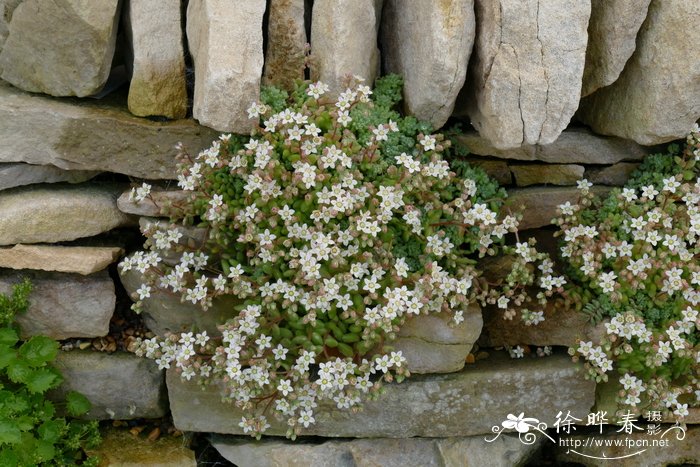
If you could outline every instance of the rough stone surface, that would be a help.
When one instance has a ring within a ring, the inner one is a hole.
[[[114,284],[106,271],[87,276],[73,274],[47,273],[24,271],[20,274],[16,272],[4,271],[0,273],[0,293],[6,294],[11,292],[13,286],[21,281],[23,276],[29,278],[33,285],[28,312],[17,317],[23,338],[35,335],[46,335],[55,339],[65,339],[73,337],[97,337],[106,335],[109,330],[109,323],[115,308],[116,298]]]
[[[588,181],[597,185],[618,186],[623,186],[628,180],[633,172],[639,167],[639,163],[631,163],[621,162],[611,166],[602,168],[597,167],[587,168],[585,172],[585,177]]]
[[[51,165],[34,165],[19,163],[12,163],[4,164],[0,163],[0,190],[21,186],[39,183],[55,183],[60,182],[79,183],[90,179],[100,172],[95,171],[85,171],[81,170],[71,171],[67,171]]]
[[[647,17],[637,36],[637,47],[617,81],[582,100],[578,117],[596,132],[631,139],[645,145],[659,144],[684,137],[700,116],[700,60],[688,59],[695,56],[700,38],[700,28],[695,27],[700,21],[700,11],[695,0],[653,0],[649,6]]]
[[[376,44],[383,0],[327,0],[314,3],[311,27],[311,76],[312,80],[319,80],[329,85],[332,95],[344,90],[343,81],[349,75],[356,75],[365,79],[367,83],[373,83],[379,72],[380,64],[380,54]]]
[[[552,224],[552,219],[558,216],[557,207],[568,201],[573,204],[580,198],[579,190],[575,187],[528,187],[530,188],[513,189],[508,191],[508,197],[506,205],[510,209],[523,213],[523,218],[519,226],[519,230],[523,230],[541,227]],[[594,187],[590,190],[599,196],[606,193],[611,189],[607,187]],[[525,208],[521,211],[521,206]]]
[[[574,164],[556,164],[558,165],[534,164],[525,165],[511,164],[510,168],[515,178],[516,185],[522,187],[531,185],[542,184],[559,185],[563,186],[570,185],[575,185],[577,181],[583,177],[585,170],[583,166]]]
[[[269,19],[267,31],[267,44],[262,81],[263,85],[271,85],[288,90],[293,90],[296,79],[304,79],[305,51],[307,40],[305,25],[305,4],[308,0],[270,0],[269,5]]]
[[[188,197],[188,193],[181,190],[161,190],[153,188],[149,197],[139,202],[130,199],[131,190],[124,191],[117,201],[117,206],[122,212],[141,216],[160,217],[167,217],[161,210],[168,206],[175,206],[185,201]]]
[[[435,467],[447,467],[470,466],[510,467],[524,464],[538,448],[542,444],[541,439],[531,445],[524,445],[516,435],[502,435],[492,443],[485,442],[483,436],[432,439],[428,438],[391,439],[384,438],[334,441],[327,441],[320,443],[295,442],[266,439],[261,442],[255,442],[245,439],[215,435],[211,439],[213,447],[226,459],[240,467],[334,466],[339,467],[371,466],[394,467],[414,466]]]
[[[483,169],[486,173],[497,181],[501,185],[508,185],[512,184],[513,180],[512,174],[507,162],[496,160],[490,160],[477,157],[467,157],[466,159],[469,164]]]
[[[591,0],[591,14],[588,30],[589,38],[584,69],[581,96],[587,96],[599,88],[612,84],[619,76],[628,60],[635,50],[637,33],[647,15],[647,11],[651,0]]]
[[[573,442],[577,441],[581,443],[581,447],[575,450],[563,446],[556,449],[556,460],[563,463],[574,463],[588,467],[610,466],[611,462],[620,467],[642,467],[681,465],[700,465],[700,426],[689,426],[684,438],[680,440],[676,437],[681,433],[675,428],[661,438],[661,434],[670,429],[672,425],[661,425],[661,432],[657,435],[650,435],[645,431],[636,431],[632,434],[619,433],[619,428],[609,428],[600,435],[595,435],[596,439],[605,442],[610,440],[612,447],[594,447],[585,442],[592,435],[567,435]],[[650,443],[646,448],[626,447],[626,439],[633,443]],[[661,439],[668,440],[668,446],[652,446],[652,441]],[[621,446],[615,446],[616,441],[620,442]],[[640,455],[632,455],[641,451]],[[646,424],[640,426],[646,429]]]
[[[0,147],[0,162],[26,162],[32,164],[49,164],[68,170],[91,170],[115,172],[148,179],[173,179],[177,178],[175,145],[180,141],[190,153],[197,153],[202,149],[209,146],[217,133],[188,120],[160,123],[132,116],[123,106],[118,95],[108,97],[98,102],[90,100],[84,101],[57,100],[22,92],[0,82],[0,139],[3,143]]]
[[[485,347],[513,346],[522,344],[538,346],[564,346],[569,347],[575,345],[578,339],[599,341],[605,331],[604,325],[594,326],[589,323],[586,315],[571,309],[556,310],[550,305],[545,310],[545,320],[537,325],[528,326],[518,316],[512,320],[504,320],[502,311],[490,309],[484,310],[484,330],[479,339],[480,346]]]
[[[0,49],[1,51],[9,33],[9,24],[11,20],[13,13],[15,9],[23,0],[0,0]],[[1,67],[0,70],[1,73]]]
[[[385,72],[400,74],[404,80],[403,94],[405,110],[419,119],[430,122],[434,128],[441,128],[452,114],[458,94],[464,83],[475,34],[474,0],[464,0],[427,2],[419,0],[385,0],[382,13],[381,44]]]
[[[266,6],[266,0],[190,0],[187,11],[187,37],[195,68],[195,84],[193,108],[193,116],[202,124],[220,131],[240,133],[249,133],[255,123],[253,119],[249,119],[246,110],[252,102],[258,100],[263,63],[263,50],[262,21]]]
[[[9,27],[9,34],[0,54],[0,67],[3,79],[24,90],[44,93],[56,96],[86,96],[100,91],[108,78],[115,49],[120,0],[56,0],[48,2],[44,0],[24,0],[14,11]]]
[[[123,187],[109,184],[91,185],[60,185],[17,188],[0,192],[0,234],[0,245],[9,245],[19,243],[33,243],[66,241],[96,235],[118,227],[133,225],[133,219],[117,209],[116,200]]]
[[[54,245],[23,245],[19,244],[9,248],[0,248],[0,268],[41,270],[50,271],[74,273],[86,275],[101,271],[117,260],[123,252],[122,248],[111,247],[58,246]]]
[[[135,436],[126,428],[117,429],[113,428],[108,428],[101,433],[102,441],[96,449],[89,451],[90,455],[100,457],[100,467],[197,467],[194,451],[186,447],[187,441],[185,437],[163,436],[154,441],[147,440],[144,432],[139,436]]]
[[[515,148],[525,144],[548,144],[553,142],[566,127],[578,106],[587,40],[587,27],[590,14],[590,0],[571,2],[564,0],[541,2],[537,0],[477,0],[475,4],[478,28],[474,52],[475,58],[467,88],[472,94],[467,111],[475,128],[497,148]]]
[[[158,418],[164,416],[167,410],[167,401],[163,373],[154,361],[123,352],[111,353],[75,350],[67,352],[60,352],[54,366],[63,374],[64,382],[58,389],[52,392],[52,397],[62,399],[69,390],[79,391],[91,401],[93,407],[83,418],[98,420],[111,419],[126,420],[140,418]]]
[[[124,27],[130,42],[133,59],[133,69],[128,98],[128,107],[131,113],[140,116],[163,116],[171,118],[185,118],[187,110],[187,99],[183,42],[181,23],[181,0],[128,0],[124,7]]]
[[[333,405],[322,403],[315,411],[316,424],[303,431],[302,435],[319,435],[327,437],[389,438],[467,436],[491,433],[491,428],[505,420],[508,414],[525,413],[551,425],[560,409],[570,410],[573,416],[584,419],[594,401],[595,383],[585,380],[582,368],[571,362],[567,355],[557,355],[542,359],[526,359],[515,362],[504,355],[493,355],[460,372],[443,375],[415,376],[400,384],[387,384],[385,394],[376,401],[365,402],[363,412],[340,411]],[[218,390],[214,387],[203,391],[194,382],[183,382],[177,373],[169,370],[166,377],[171,407],[175,426],[183,430],[235,434],[242,434],[239,424],[241,414],[233,405],[222,403]],[[268,432],[272,435],[285,435],[287,426],[282,422],[274,421]],[[556,381],[556,384],[543,384],[543,381]]]

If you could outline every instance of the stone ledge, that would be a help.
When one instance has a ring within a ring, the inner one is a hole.
[[[305,430],[302,434],[329,437],[387,438],[468,436],[491,433],[491,428],[506,419],[507,415],[523,412],[529,417],[534,417],[551,425],[559,411],[568,410],[578,418],[585,418],[594,402],[595,382],[585,380],[581,367],[573,363],[567,355],[556,355],[546,358],[531,358],[515,361],[499,353],[458,373],[436,375],[414,376],[402,384],[387,384],[385,394],[376,401],[365,402],[363,411],[358,413],[337,410],[334,405],[320,404],[315,415],[317,423]],[[243,434],[239,424],[241,413],[232,405],[222,403],[218,392],[214,387],[203,391],[195,382],[183,382],[175,371],[168,370],[166,378],[170,399],[170,404],[175,426],[181,430],[230,434]],[[268,434],[282,436],[286,433],[285,423],[272,420]]]

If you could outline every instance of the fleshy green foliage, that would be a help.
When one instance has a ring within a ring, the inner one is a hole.
[[[46,398],[46,392],[57,387],[62,383],[62,376],[51,364],[58,354],[58,342],[44,336],[35,336],[24,342],[20,341],[14,322],[15,315],[25,312],[28,306],[31,284],[26,280],[14,287],[12,296],[0,295],[0,466],[27,466],[44,465],[48,466],[97,465],[97,460],[92,458],[86,459],[83,449],[96,447],[100,440],[96,422],[69,421],[56,415],[55,404]],[[68,414],[75,416],[83,415],[90,407],[89,401],[78,392],[69,392],[65,406]]]

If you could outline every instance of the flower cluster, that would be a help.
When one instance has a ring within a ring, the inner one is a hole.
[[[571,272],[587,309],[595,311],[599,318],[608,317],[602,343],[581,342],[569,352],[586,360],[592,378],[607,381],[609,372],[618,371],[621,388],[618,400],[622,410],[661,410],[680,418],[688,414],[688,406],[700,406],[700,320],[697,315],[700,304],[700,265],[697,260],[700,249],[700,187],[696,165],[700,151],[700,130],[696,126],[690,134],[683,154],[666,156],[672,160],[673,169],[661,174],[638,173],[625,188],[613,191],[606,201],[594,199],[586,182],[581,183],[581,203],[560,205],[561,217],[556,220],[562,229],[563,242],[561,252],[572,268]]]
[[[537,263],[543,259],[530,242],[519,243],[513,251],[516,260],[505,287],[496,290],[481,278],[471,254],[496,255],[507,233],[517,231],[518,218],[498,213],[500,199],[483,200],[478,179],[458,178],[442,155],[450,145],[442,136],[417,131],[416,121],[380,110],[374,114],[392,117],[358,130],[352,123],[368,118],[375,107],[371,88],[355,81],[335,99],[327,97],[324,83],[304,84],[295,91],[284,109],[273,103],[253,103],[248,114],[259,123],[248,139],[225,134],[194,158],[183,152],[179,186],[193,195],[172,223],[147,229],[149,252],[136,254],[120,263],[123,270],[136,269],[145,276],[134,307],[137,311],[155,288],[180,295],[184,300],[208,309],[218,296],[234,296],[238,301],[236,317],[219,326],[219,334],[188,332],[139,342],[137,353],[155,359],[161,368],[175,368],[184,379],[219,384],[226,398],[235,402],[245,413],[240,425],[244,431],[258,437],[270,424],[266,415],[271,411],[287,424],[291,438],[315,421],[314,412],[321,401],[341,409],[357,408],[362,396],[377,394],[383,381],[401,380],[409,374],[404,356],[389,346],[407,317],[447,311],[459,325],[470,303],[496,303],[507,312],[529,300],[524,289],[536,283]],[[564,282],[551,276],[551,261],[540,264],[543,293],[550,293]],[[179,224],[196,225],[206,230],[205,241],[198,245],[182,234]],[[533,313],[529,318],[534,324],[543,318]],[[134,196],[143,197],[145,191],[137,189]]]

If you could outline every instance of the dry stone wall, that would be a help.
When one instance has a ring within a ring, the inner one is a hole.
[[[159,206],[184,198],[176,188],[176,143],[197,154],[222,132],[248,133],[254,124],[245,109],[259,97],[261,84],[290,89],[303,77],[325,81],[337,94],[350,74],[372,83],[378,76],[396,72],[404,77],[403,110],[438,129],[460,122],[465,131],[456,139],[469,150],[468,162],[481,167],[511,191],[511,207],[525,207],[522,230],[548,228],[559,204],[576,198],[575,182],[585,176],[599,193],[624,183],[644,156],[683,136],[700,116],[700,64],[696,51],[700,36],[697,0],[524,0],[188,0],[0,0],[0,292],[6,292],[24,276],[36,284],[30,311],[20,319],[24,336],[44,333],[57,339],[106,337],[117,305],[140,286],[138,272],[117,273],[115,263],[135,249],[126,238],[162,220]],[[65,352],[58,361],[67,385],[85,392],[95,405],[89,416],[96,419],[158,417],[172,411],[176,426],[184,430],[221,433],[212,444],[237,465],[282,465],[290,457],[318,464],[447,465],[515,465],[526,461],[536,449],[507,436],[487,447],[482,438],[508,414],[537,408],[547,421],[563,408],[584,416],[593,405],[595,387],[565,355],[519,361],[482,357],[496,347],[520,344],[566,346],[582,336],[594,340],[600,331],[570,312],[540,328],[504,323],[487,310],[472,309],[460,327],[450,328],[440,316],[415,319],[403,329],[397,341],[417,379],[388,387],[386,396],[359,415],[322,409],[313,436],[367,438],[362,440],[315,441],[301,446],[275,441],[255,445],[241,437],[234,408],[221,405],[217,394],[180,381],[173,370],[161,371],[154,363],[126,353]],[[195,325],[216,334],[216,324],[234,313],[231,302],[219,301],[205,314],[166,293],[154,292],[144,303],[143,320],[154,335]],[[154,198],[137,204],[127,197],[129,180],[144,179],[155,185]],[[202,242],[203,231],[183,228],[183,241]],[[683,462],[700,460],[691,445]],[[490,273],[507,272],[508,264],[493,264]],[[184,465],[193,465],[194,457],[186,454]]]

